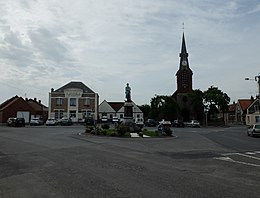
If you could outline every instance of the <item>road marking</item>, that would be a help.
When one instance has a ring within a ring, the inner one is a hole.
[[[234,160],[229,157],[217,157],[214,159],[225,161],[236,163],[241,164],[248,165],[249,166],[260,167],[260,165],[256,164],[255,164],[244,162]]]
[[[242,156],[248,158],[254,159],[255,160],[259,160],[260,162],[260,158],[258,157],[253,156],[251,155],[259,154],[260,152],[260,151],[254,151],[250,152],[245,152],[245,154],[236,152],[237,153],[226,153],[221,155],[224,157],[215,157],[214,159],[230,162],[241,164],[247,165],[249,166],[260,167],[260,165],[259,164],[255,164],[241,161],[234,160],[230,157],[228,156],[237,155]]]
[[[257,153],[253,152],[246,152],[245,154],[251,155],[255,155]]]
[[[250,158],[258,160],[260,160],[260,158],[248,155],[240,153],[228,153],[226,154],[222,154],[225,156],[234,155],[238,155]],[[254,152],[254,154],[255,154],[255,153]]]

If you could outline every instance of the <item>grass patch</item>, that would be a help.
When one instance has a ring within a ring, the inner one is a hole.
[[[158,135],[153,131],[149,131],[145,130],[144,129],[143,134],[151,137],[155,137]]]

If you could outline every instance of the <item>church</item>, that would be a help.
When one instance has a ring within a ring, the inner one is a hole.
[[[191,69],[189,65],[188,54],[186,47],[184,32],[182,38],[181,51],[178,57],[180,57],[179,68],[176,74],[177,80],[177,90],[173,93],[172,97],[174,98],[177,103],[179,107],[179,110],[177,115],[177,119],[182,120],[185,122],[187,122],[193,119],[201,120],[203,118],[199,118],[195,117],[199,114],[196,113],[194,108],[192,107],[190,97],[190,93],[193,91],[192,82],[193,71]]]

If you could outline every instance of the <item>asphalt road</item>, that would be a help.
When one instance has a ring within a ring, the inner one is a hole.
[[[260,138],[247,137],[245,127],[215,128],[174,128],[175,138],[119,138],[94,136],[81,134],[84,130],[83,126],[55,127],[36,127],[14,128],[0,127],[0,198],[6,198],[83,197],[118,197],[122,198],[131,197],[201,197],[238,197],[260,197]]]

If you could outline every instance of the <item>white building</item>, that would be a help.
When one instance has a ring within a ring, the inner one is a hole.
[[[107,116],[109,120],[112,120],[113,117],[118,117],[119,119],[123,119],[124,117],[124,102],[107,102],[105,99],[99,106],[99,117],[101,120],[102,116]],[[143,119],[143,113],[137,105],[133,102],[132,101],[133,107],[133,119],[139,118]]]

